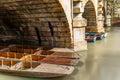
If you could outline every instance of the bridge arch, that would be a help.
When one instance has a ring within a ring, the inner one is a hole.
[[[68,22],[68,17],[67,19],[65,11],[63,8],[63,4],[62,6],[59,0],[31,0],[27,1],[21,0],[7,0],[7,1],[2,0],[1,2],[0,0],[0,13],[1,25],[5,26],[4,27],[4,30],[8,33],[4,35],[11,36],[12,36],[11,38],[12,40],[14,36],[18,38],[19,36],[19,39],[23,39],[23,37],[25,41],[32,41],[32,45],[34,42],[35,46],[37,44],[45,46],[62,47],[71,47],[71,31],[69,25],[70,27],[70,22]],[[13,41],[12,43],[14,43]]]
[[[87,21],[87,25],[85,29],[87,31],[92,31],[90,32],[95,31],[97,30],[97,26],[95,25],[97,25],[96,21],[97,23],[96,18],[96,12],[95,7],[92,1],[88,1],[85,5],[84,9],[83,18],[85,18]]]

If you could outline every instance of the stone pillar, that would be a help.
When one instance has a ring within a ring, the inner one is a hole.
[[[111,15],[107,15],[106,18],[106,27],[107,25],[106,31],[110,31],[111,29]]]
[[[87,22],[86,19],[83,18],[82,15],[84,11],[83,4],[82,0],[74,0],[74,5],[73,10],[74,14],[73,23],[73,45],[74,43],[73,48],[74,46],[74,51],[78,51],[87,50],[87,42],[85,40],[85,27]]]
[[[103,0],[99,0],[98,5],[98,11],[97,24],[97,29],[98,31],[96,32],[104,32],[105,31],[104,28],[104,22],[103,9],[102,10],[103,6]]]
[[[97,29],[98,31],[96,32],[105,32],[104,27],[104,16],[102,16],[102,14],[98,16],[97,19]]]
[[[84,18],[77,18],[73,20],[73,34],[74,38],[73,36],[74,40],[73,39],[74,43],[73,41],[74,45],[74,50],[77,51],[81,50],[79,51],[83,50],[87,50],[87,42],[85,40],[85,27],[87,22],[86,21]]]

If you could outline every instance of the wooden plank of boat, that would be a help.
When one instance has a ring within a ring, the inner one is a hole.
[[[48,50],[51,51],[58,53],[59,52],[64,53],[64,52],[72,54],[75,56],[77,56],[73,58],[80,58],[81,56],[80,52],[79,54],[80,51],[74,51],[73,49],[65,48],[55,48]],[[66,57],[68,57],[67,55]]]
[[[66,58],[62,58],[58,57],[60,58],[56,57],[48,57],[50,56],[47,57],[42,59],[41,62],[48,63],[56,64],[69,65],[73,65],[71,66],[77,65],[77,64],[79,61],[79,59],[72,59]]]
[[[80,55],[78,53],[68,52],[54,52],[54,53],[50,55],[52,56],[60,57],[67,58],[76,59],[80,59]]]
[[[43,56],[46,57],[42,59],[41,62],[50,63],[56,64],[69,65],[77,65],[77,64],[79,61],[80,55],[76,53],[70,52],[60,52],[46,53],[48,52],[43,53],[41,49],[40,51],[36,52],[35,55]],[[43,51],[44,51],[44,50],[43,49]]]
[[[40,65],[33,69],[33,71],[37,72],[35,71],[39,72],[50,73],[54,74],[52,73],[57,74],[62,74],[67,75],[71,74],[74,70],[74,67],[72,66],[61,65],[53,64],[45,63],[41,63]]]
[[[52,78],[57,77],[68,76],[65,74],[55,74],[57,73],[53,74],[55,73],[50,73],[38,72],[26,71],[14,70],[0,69],[0,73],[4,73],[10,75],[21,76],[26,77],[39,78]]]
[[[53,48],[55,49],[47,50],[40,50],[34,53],[35,55],[46,56],[53,55],[50,57],[61,57],[75,59],[80,59],[80,54],[79,54],[76,52],[74,52],[69,49],[65,50],[67,49],[64,50],[63,48]],[[68,52],[67,53],[67,51],[68,51]]]
[[[60,52],[76,52],[74,50],[67,48],[54,48],[49,51]]]

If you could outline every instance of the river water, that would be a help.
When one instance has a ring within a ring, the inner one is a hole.
[[[115,29],[114,27],[110,33],[108,33],[108,37],[102,40],[98,41],[97,41],[94,43],[88,43],[88,51],[80,52],[80,55],[81,53],[83,57],[82,58],[80,62],[76,67],[75,71],[70,75],[65,77],[57,78],[47,79],[43,79],[27,78],[23,77],[13,76],[2,74],[0,74],[0,80],[120,80],[120,27],[115,27]]]

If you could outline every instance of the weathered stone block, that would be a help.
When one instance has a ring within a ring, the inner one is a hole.
[[[74,7],[73,9],[73,13],[81,13],[80,7]]]
[[[65,41],[64,37],[54,37],[55,42],[56,41],[60,41],[64,42]]]
[[[51,36],[51,32],[47,31],[41,31],[40,34],[40,36],[47,37]]]
[[[84,41],[85,39],[85,28],[74,28],[73,30],[74,38],[74,42]]]
[[[81,19],[79,18],[74,18],[73,21],[73,27],[82,27],[87,25],[87,23],[86,19],[82,18]]]
[[[79,42],[74,42],[74,51],[80,51],[87,50],[87,42],[85,41],[81,41]]]
[[[61,47],[66,47],[65,43],[66,44],[67,43],[61,42],[57,42],[53,44],[56,46]]]

